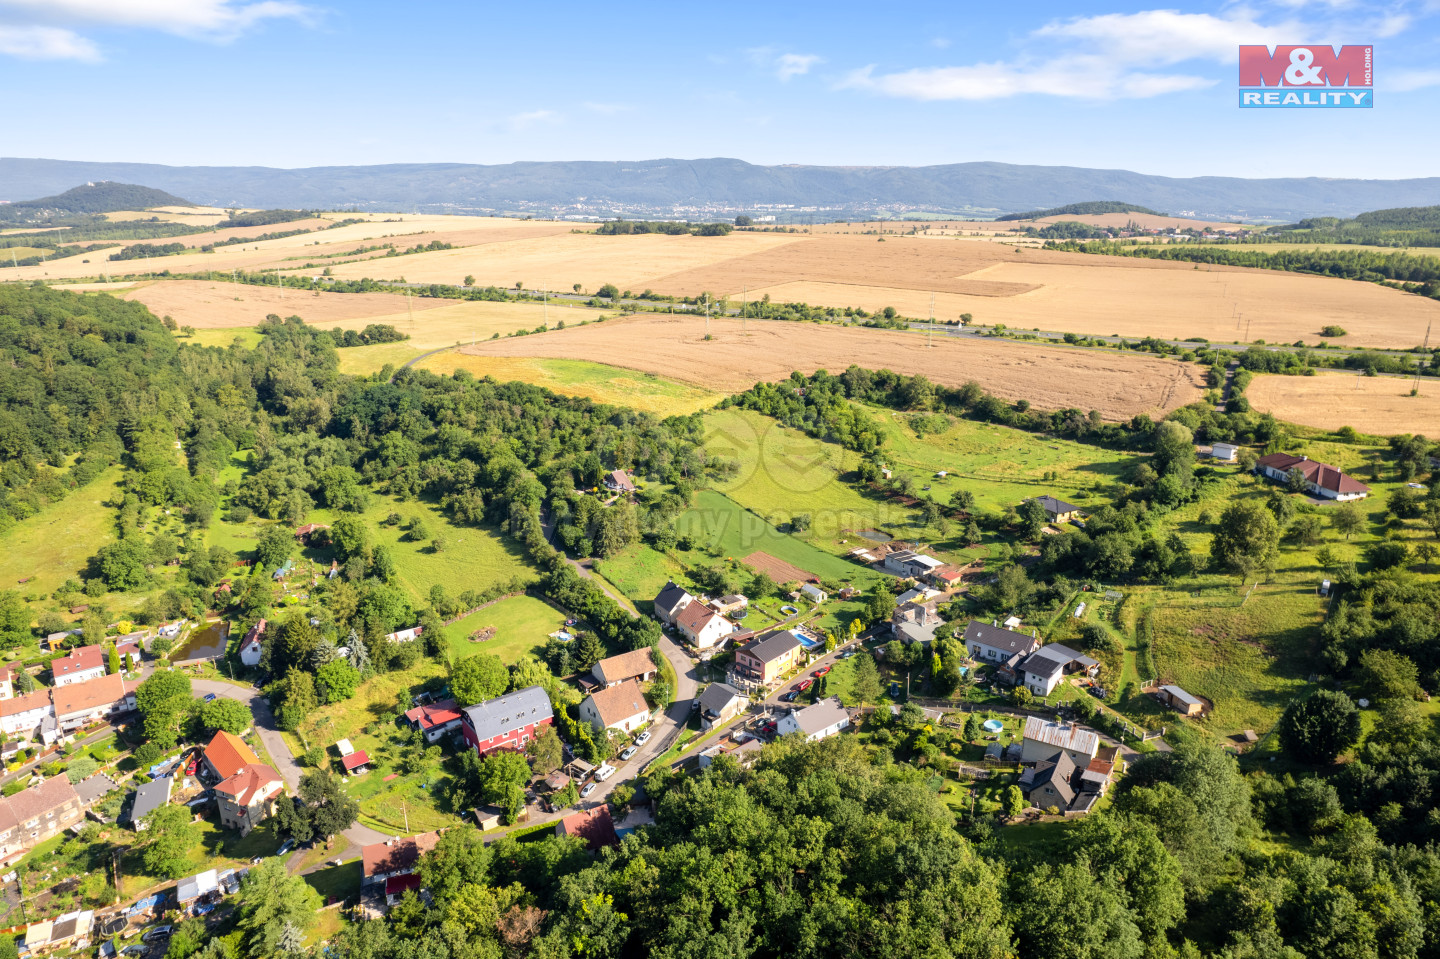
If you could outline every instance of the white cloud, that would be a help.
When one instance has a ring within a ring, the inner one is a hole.
[[[1207,59],[1225,63],[1236,61],[1240,44],[1265,42],[1278,31],[1283,32],[1286,39],[1272,42],[1304,42],[1294,25],[1262,26],[1249,17],[1223,18],[1205,14],[1188,14],[1173,10],[1151,10],[1130,14],[1109,14],[1053,22],[1034,31],[1034,37],[1085,41],[1098,51],[1132,65],[1172,64],[1191,59]]]
[[[823,58],[817,55],[787,53],[776,58],[774,64],[777,77],[782,81],[786,81],[792,77],[807,74],[814,65],[823,62]]]
[[[1416,70],[1402,71],[1397,73],[1386,81],[1386,87],[1399,92],[1406,92],[1426,88],[1440,86],[1440,70],[1432,69],[1430,70]]]
[[[872,90],[889,96],[927,101],[946,100],[989,100],[1025,94],[1045,94],[1078,99],[1109,99],[1142,98],[1211,86],[1217,81],[1206,77],[1116,70],[1101,57],[1073,56],[1027,65],[999,62],[959,67],[923,68],[876,76],[872,66],[851,73],[840,86]]]
[[[99,51],[92,42],[70,30],[40,26],[11,26],[0,24],[0,54],[30,60],[76,60],[94,62],[100,59]]]
[[[310,23],[315,19],[315,10],[290,0],[260,0],[248,3],[231,0],[0,0],[0,7],[19,12],[29,19],[73,25],[84,24],[152,29],[188,37],[222,41],[234,39],[263,20],[292,19]]]
[[[539,124],[558,122],[561,118],[560,114],[555,111],[547,109],[539,109],[514,115],[508,118],[507,122],[511,129],[517,131],[523,130]]]
[[[936,37],[930,40],[930,45],[938,49],[945,49],[949,47],[952,41],[948,38],[944,37]]]

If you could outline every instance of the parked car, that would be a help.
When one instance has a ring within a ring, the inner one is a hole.
[[[793,702],[798,695],[798,690],[792,689],[780,695],[779,700],[786,703]]]
[[[214,701],[217,697],[215,693],[210,693],[203,698],[203,702],[209,702]]]
[[[621,752],[619,758],[622,760],[627,760],[634,756],[638,750],[638,746],[633,745],[629,746]]]
[[[587,797],[597,788],[597,783],[593,782],[590,782],[583,787],[580,791],[580,795],[582,798]]]
[[[899,682],[892,682],[889,687],[888,694],[893,698],[899,698],[901,693]]]
[[[857,651],[854,649],[849,649],[842,653],[838,658],[841,660],[847,660],[855,655]]]
[[[692,699],[691,707],[691,711],[695,711],[699,709],[701,702],[699,698]]]
[[[343,859],[336,858],[338,859],[331,860],[330,865],[335,867],[339,867],[344,865]]]
[[[137,943],[124,947],[121,951],[122,956],[144,957],[149,950],[147,946]]]
[[[652,733],[647,729],[638,735],[635,740],[635,744],[642,746],[650,740]]]
[[[277,856],[282,856],[290,852],[295,847],[295,842],[293,838],[291,839],[286,839],[279,848],[276,853]]]
[[[168,924],[149,928],[141,936],[142,942],[149,942],[157,938],[170,935],[174,927]]]
[[[817,678],[822,677],[828,674],[832,670],[832,666],[827,665],[816,670],[811,675]]]
[[[777,723],[772,720],[765,722],[759,726],[759,731],[767,735],[773,735],[777,730]]]
[[[602,782],[606,781],[615,774],[617,768],[606,763],[602,763],[596,772],[596,782]]]
[[[803,692],[809,689],[814,683],[814,679],[807,679],[796,685],[795,690],[798,692]]]

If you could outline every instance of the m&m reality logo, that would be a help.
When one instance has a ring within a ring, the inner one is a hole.
[[[1239,50],[1239,106],[1245,108],[1373,108],[1373,47],[1369,45],[1344,45],[1337,50],[1329,45],[1283,45],[1272,48],[1264,45],[1240,45]]]

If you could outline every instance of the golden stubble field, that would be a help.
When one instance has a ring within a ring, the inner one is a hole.
[[[1423,376],[1419,381],[1420,396],[1409,395],[1415,379],[1383,376],[1371,377],[1337,372],[1305,377],[1265,375],[1255,377],[1244,394],[1254,409],[1270,413],[1282,420],[1331,431],[1348,425],[1364,433],[1387,435],[1403,433],[1422,433],[1433,437],[1440,426],[1440,380]]]
[[[925,376],[942,385],[957,386],[972,379],[1005,400],[1027,400],[1039,409],[1095,409],[1108,420],[1123,420],[1140,413],[1158,415],[1201,398],[1203,387],[1196,367],[1152,356],[1119,354],[978,339],[936,338],[932,347],[922,334],[822,325],[711,318],[708,328],[713,339],[706,341],[706,320],[691,316],[651,315],[463,347],[460,353],[488,356],[585,360],[647,372],[724,392],[743,390],[758,381],[784,379],[790,372],[826,369],[837,374],[852,364]]]
[[[180,325],[203,329],[237,328],[259,325],[269,313],[284,317],[298,315],[311,325],[328,328],[337,325],[348,325],[343,321],[389,322],[388,317],[403,316],[445,306],[451,301],[383,293],[353,294],[288,290],[253,285],[207,281],[180,280],[152,282],[115,291],[118,297],[143,303],[157,316],[171,316]],[[93,291],[104,287],[89,286]]]

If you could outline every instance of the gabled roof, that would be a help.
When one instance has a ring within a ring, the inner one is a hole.
[[[743,648],[744,652],[763,663],[772,662],[802,646],[799,641],[789,630],[778,630],[755,640]]]
[[[83,804],[88,806],[119,787],[109,775],[102,773],[98,773],[74,785],[75,791]]]
[[[503,735],[512,729],[546,721],[554,717],[549,697],[542,687],[532,686],[464,708],[463,712],[472,727],[477,738],[482,741]]]
[[[597,690],[588,697],[592,701],[603,724],[610,726],[621,722],[643,712],[648,712],[648,708],[638,683],[632,679],[615,686]]]
[[[717,619],[719,615],[708,607],[699,602],[691,602],[684,607],[676,618],[676,625],[686,632],[697,633],[705,627],[711,619]]]
[[[0,717],[19,715],[37,709],[50,709],[52,706],[49,689],[38,689],[34,692],[14,697],[4,700],[0,700]]]
[[[1058,750],[1055,754],[1046,760],[1037,763],[1030,781],[1031,790],[1049,784],[1063,799],[1066,809],[1075,797],[1076,791],[1071,782],[1076,772],[1076,764],[1064,750]]]
[[[586,840],[589,850],[596,851],[606,846],[619,845],[619,840],[607,804],[602,804],[593,809],[572,814],[561,819],[558,824],[558,834],[569,836],[578,836]]]
[[[716,682],[708,686],[700,696],[700,710],[704,713],[718,714],[737,697],[743,697],[741,692],[725,683]]]
[[[267,621],[263,617],[247,631],[242,641],[241,647],[242,651],[251,648],[259,648],[261,644],[261,639],[268,625]]]
[[[654,599],[655,610],[668,618],[677,606],[690,602],[693,598],[687,591],[673,582],[667,584]]]
[[[962,639],[967,643],[973,642],[981,644],[1006,652],[1022,652],[1034,650],[1039,644],[1038,640],[1032,636],[992,625],[987,625],[977,621],[971,621],[967,626]]]
[[[413,870],[422,854],[434,848],[438,841],[440,832],[434,831],[410,838],[399,838],[362,847],[362,874],[367,879],[389,873],[407,873]]]
[[[1047,677],[1054,675],[1072,663],[1078,663],[1087,670],[1097,665],[1097,661],[1059,643],[1043,646],[1030,655],[1023,664],[1023,669],[1028,672]]]
[[[237,736],[222,730],[217,732],[205,749],[204,758],[222,780],[228,779],[247,765],[259,763],[259,759],[246,743]]]
[[[619,490],[629,491],[633,491],[637,488],[627,471],[623,469],[617,469],[608,474],[607,479],[607,484]]]
[[[1060,749],[1092,754],[1098,749],[1099,737],[1095,732],[1072,724],[1063,724],[1045,721],[1036,717],[1028,717],[1023,732],[1023,738],[1043,743]]]
[[[1188,705],[1203,705],[1203,701],[1196,697],[1188,693],[1180,687],[1175,685],[1165,685],[1160,688],[1169,695],[1172,700],[1177,700]]]
[[[215,788],[216,794],[224,794],[239,805],[248,807],[255,796],[265,786],[282,781],[278,772],[268,765],[260,763],[253,763],[245,766],[232,776],[219,783]]]
[[[807,735],[812,735],[848,719],[848,713],[840,703],[838,697],[831,697],[799,710],[794,714],[794,718],[801,731]]]
[[[422,731],[427,731],[436,727],[460,720],[461,713],[454,698],[416,707],[406,711],[405,716],[408,721],[419,726]]]
[[[130,822],[140,822],[151,812],[168,803],[174,779],[166,775],[137,787],[131,807]]]
[[[368,754],[365,750],[360,750],[342,757],[342,766],[348,771],[367,765],[370,761]]]
[[[1048,513],[1059,514],[1079,511],[1080,508],[1049,495],[1046,495],[1035,498]]]
[[[118,673],[83,682],[54,687],[51,692],[57,718],[115,704],[125,698],[132,690]]]
[[[66,804],[73,801],[78,803],[79,797],[64,775],[50,778],[37,786],[29,787],[3,800],[6,810],[18,825],[60,808]]]
[[[51,669],[56,680],[94,669],[104,669],[106,665],[104,650],[99,646],[85,646],[70,650],[65,656],[56,659],[51,662]]]
[[[595,675],[607,683],[617,683],[644,675],[658,670],[648,646],[601,660],[594,668]]]

